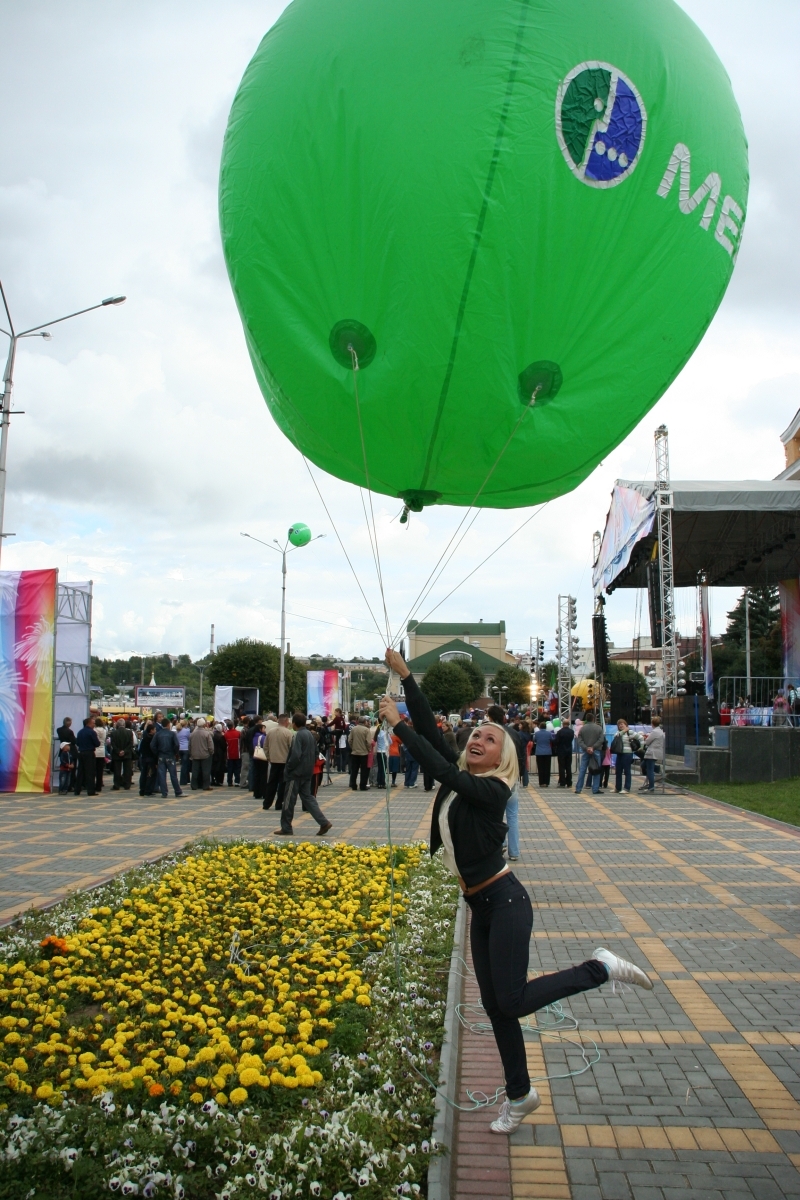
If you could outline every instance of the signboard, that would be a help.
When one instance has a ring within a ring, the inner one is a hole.
[[[307,671],[307,711],[309,715],[331,717],[336,709],[341,707],[341,676],[337,669],[325,669],[327,670]]]
[[[169,710],[175,711],[185,709],[185,687],[172,687],[142,686],[136,685],[135,690],[135,706],[156,709],[164,711]]]

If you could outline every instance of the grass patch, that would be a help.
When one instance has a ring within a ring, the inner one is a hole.
[[[773,782],[757,783],[704,784],[695,786],[691,789],[702,795],[800,827],[800,778]]]

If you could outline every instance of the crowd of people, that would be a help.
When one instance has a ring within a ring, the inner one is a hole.
[[[412,745],[375,717],[349,717],[338,708],[330,718],[283,714],[263,717],[240,715],[237,720],[209,723],[203,716],[173,719],[159,712],[146,722],[122,717],[110,723],[101,715],[87,717],[76,734],[68,717],[57,731],[59,742],[59,794],[94,795],[103,790],[108,773],[112,777],[111,791],[130,790],[137,765],[139,795],[168,797],[170,784],[176,797],[186,789],[208,792],[223,786],[246,789],[264,808],[281,814],[277,836],[290,836],[297,801],[317,821],[320,836],[331,828],[316,799],[321,785],[332,782],[333,773],[346,774],[353,792],[385,787],[388,775],[391,787],[418,788],[421,773],[424,791],[433,791],[436,779],[414,757]],[[444,743],[456,755],[464,749],[475,728],[487,723],[505,726],[517,755],[518,778],[506,808],[509,859],[519,857],[519,786],[527,787],[533,761],[540,787],[550,787],[553,758],[557,762],[559,788],[572,788],[573,760],[579,761],[574,791],[579,794],[587,784],[596,793],[609,788],[612,760],[615,765],[615,792],[631,792],[633,763],[640,760],[644,781],[640,791],[654,791],[656,766],[664,760],[665,740],[658,716],[646,736],[635,732],[621,719],[611,740],[591,712],[554,728],[552,722],[532,720],[495,704],[482,714],[461,719],[455,726],[441,716],[435,720]],[[407,713],[400,719],[413,730],[413,722]]]

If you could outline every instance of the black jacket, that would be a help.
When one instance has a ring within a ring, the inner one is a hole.
[[[574,732],[571,726],[562,726],[557,730],[553,739],[553,749],[555,754],[565,756],[571,754],[573,750]]]
[[[115,726],[110,735],[110,744],[113,758],[116,759],[122,758],[126,760],[133,758],[133,752],[134,744],[132,731],[124,726],[119,728]]]
[[[317,758],[317,742],[313,734],[306,728],[300,728],[296,732],[292,742],[286,762],[284,775],[286,779],[297,779],[310,778],[313,774]]]
[[[178,739],[176,733],[171,729],[158,726],[153,736],[150,749],[150,753],[157,757],[177,757],[180,751]]]
[[[467,888],[481,883],[502,871],[505,865],[502,848],[507,830],[503,817],[512,790],[497,776],[484,777],[459,770],[456,764],[458,756],[447,743],[437,725],[431,707],[411,675],[403,683],[406,703],[415,729],[400,721],[393,731],[425,771],[441,783],[433,808],[430,838],[431,856],[443,845],[438,823],[441,806],[450,792],[456,793],[447,813],[457,866]]]

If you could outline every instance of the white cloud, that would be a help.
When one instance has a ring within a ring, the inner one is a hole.
[[[11,426],[6,527],[18,534],[3,547],[6,568],[57,565],[65,577],[95,579],[94,642],[99,653],[163,650],[203,654],[214,622],[218,644],[237,636],[279,637],[280,565],[278,555],[238,536],[243,530],[269,542],[300,518],[327,536],[288,559],[288,634],[295,651],[379,655],[381,640],[360,593],[299,456],[274,426],[255,383],[223,264],[217,227],[216,176],[227,110],[246,63],[281,5],[243,0],[228,3],[76,0],[66,8],[44,2],[10,7],[4,14],[3,110],[15,116],[4,129],[4,184],[0,191],[0,265],[17,321],[30,325],[121,291],[129,301],[55,328],[53,341],[27,343],[17,361],[15,406],[27,412]],[[558,591],[578,595],[581,637],[589,636],[591,535],[603,522],[613,479],[652,473],[652,430],[663,421],[669,425],[674,478],[772,477],[784,465],[778,436],[800,404],[800,357],[795,336],[798,305],[798,157],[787,144],[787,114],[800,110],[795,64],[800,46],[800,8],[794,0],[685,0],[684,5],[709,36],[730,72],[750,139],[753,184],[746,235],[732,286],[705,340],[678,380],[645,420],[574,493],[555,501],[435,612],[440,619],[506,619],[511,644],[522,647],[532,633],[552,644]],[[397,627],[462,515],[457,509],[431,509],[400,526],[396,502],[377,496],[375,509],[391,622]],[[354,488],[314,471],[380,626],[382,612],[360,500]],[[529,514],[484,511],[419,614],[424,615]],[[619,592],[608,605],[609,626],[618,643],[633,633],[635,595]],[[721,589],[713,597],[713,627],[719,630],[736,593]],[[693,623],[694,596],[682,595],[677,604],[682,626]]]

